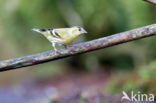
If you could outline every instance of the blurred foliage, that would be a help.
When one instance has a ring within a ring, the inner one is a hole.
[[[135,90],[140,91],[146,93],[152,93],[156,94],[156,88],[155,84],[156,78],[155,79],[156,65],[156,61],[154,62],[153,62],[134,71],[129,73],[117,73],[117,75],[116,74],[115,76],[116,72],[114,75],[111,79],[109,83],[107,85],[105,89],[107,92],[108,93],[120,93],[124,90],[125,91],[131,92],[129,91],[137,91]],[[118,78],[116,77],[117,76],[118,76]]]
[[[82,36],[78,39],[80,42],[95,39],[131,29],[155,23],[156,19],[156,7],[141,0],[30,0],[0,0],[0,49],[1,47],[0,56],[0,60],[26,55],[37,53],[44,51],[50,50],[52,49],[51,45],[43,36],[38,34],[31,31],[32,28],[53,28],[68,27],[78,25],[82,26],[89,32],[84,36]],[[136,69],[153,61],[155,61],[156,57],[156,38],[154,37],[144,39],[127,43],[113,47],[80,55],[57,61],[39,65],[30,68],[38,68],[36,69],[31,69],[35,73],[41,75],[47,76],[49,74],[67,70],[67,68],[71,68],[73,70],[84,70],[95,71],[98,69],[108,69],[118,71],[123,71],[132,70]],[[153,69],[150,70],[146,69],[146,71],[139,72],[142,78],[148,79],[150,75],[147,73],[152,73]],[[134,83],[133,79],[130,83],[126,84],[126,88],[132,88]],[[22,73],[26,75],[26,72]]]

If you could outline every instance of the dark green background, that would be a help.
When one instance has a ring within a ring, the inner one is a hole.
[[[63,28],[73,26],[81,26],[85,28],[88,32],[86,35],[79,37],[76,43],[79,42],[87,41],[114,34],[147,25],[152,24],[156,22],[156,6],[145,2],[141,0],[0,0],[0,60],[8,59],[23,56],[37,53],[53,49],[50,43],[42,36],[30,30],[33,28]],[[141,78],[142,81],[146,80],[147,81],[155,80],[156,66],[156,37],[154,36],[143,39],[126,43],[112,47],[76,56],[52,62],[47,63],[12,71],[5,72],[0,74],[0,84],[4,85],[8,83],[13,83],[24,78],[28,76],[47,77],[50,75],[68,71],[69,70],[79,72],[79,71],[92,72],[97,71],[101,69],[108,69],[112,72],[115,79],[118,75],[126,73],[133,73]],[[126,84],[125,88],[133,87],[133,83]],[[120,78],[124,78],[123,74]]]

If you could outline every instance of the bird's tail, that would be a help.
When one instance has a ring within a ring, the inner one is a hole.
[[[35,31],[39,33],[42,33],[46,31],[45,29],[39,29],[33,28],[32,31]]]

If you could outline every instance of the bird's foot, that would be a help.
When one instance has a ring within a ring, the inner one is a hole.
[[[63,45],[65,49],[68,49],[68,46],[65,44]]]
[[[55,55],[60,53],[59,52],[58,50],[54,50],[54,53]]]

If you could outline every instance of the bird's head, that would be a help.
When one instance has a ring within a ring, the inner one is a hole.
[[[87,33],[87,31],[83,28],[79,26],[73,26],[75,27],[71,27],[72,32],[73,34],[77,34],[78,35]]]

